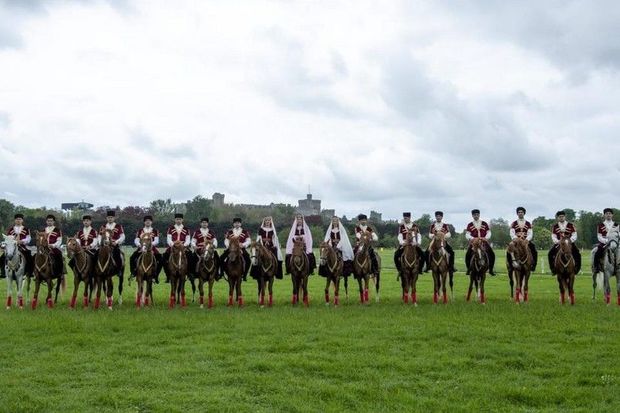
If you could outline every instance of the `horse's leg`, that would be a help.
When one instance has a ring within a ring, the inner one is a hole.
[[[236,285],[236,296],[239,308],[240,306],[241,308],[244,304],[242,292],[242,284],[241,286],[242,280],[242,275],[240,275],[237,280]]]
[[[417,307],[417,283],[419,276],[418,272],[414,272],[409,278],[409,282],[411,290],[411,300],[413,305]]]
[[[120,268],[118,274],[119,281],[118,292],[119,293],[118,300],[118,304],[121,305],[123,301],[122,298],[124,279],[124,268]],[[113,296],[113,292],[112,290],[112,294],[111,298]]]
[[[292,301],[291,301],[293,305],[297,304],[298,291],[296,290],[298,289],[297,282],[297,278],[296,274],[292,274],[291,276],[291,280],[293,285],[292,290]]]
[[[324,291],[325,297],[325,301],[326,305],[329,305],[330,301],[329,288],[332,281],[330,278],[331,277],[326,277],[326,283]]]
[[[380,300],[380,272],[378,272],[375,276],[375,280],[376,298],[376,302],[379,302]]]
[[[596,282],[597,276],[597,274],[594,270],[592,276],[593,289],[592,298],[593,302],[595,300],[595,296],[597,285],[597,280]]]
[[[610,302],[610,294],[611,290],[610,283],[610,275],[609,270],[606,269],[604,273],[604,297],[605,301],[609,306]]]
[[[40,286],[40,280],[39,276],[37,276],[35,282],[35,290],[33,294],[32,302],[31,303],[31,307],[33,310],[36,309],[37,305],[38,297]]]
[[[402,293],[402,299],[403,303],[407,304],[409,300],[409,288],[408,277],[407,273],[403,270],[403,275],[400,277]]]
[[[199,300],[200,308],[204,308],[204,280],[201,275],[200,277],[199,275],[198,284],[199,296]],[[192,287],[194,291],[194,286],[193,284],[194,280],[192,280]]]
[[[192,290],[192,303],[195,302],[196,285],[195,284],[195,277],[191,276],[189,278]],[[204,302],[204,295],[202,295],[202,298]],[[202,279],[199,279],[199,285],[201,281],[201,280]],[[204,304],[203,302],[202,304]],[[199,277],[200,278],[200,275]]]
[[[438,296],[440,288],[440,278],[439,280],[440,275],[434,269],[433,274],[433,303],[436,304],[438,303]]]
[[[54,304],[58,303],[57,302],[59,292],[62,285],[64,281],[62,274],[58,280],[55,291]]]
[[[47,285],[48,289],[46,299],[46,303],[48,308],[53,308],[52,293],[54,286],[52,275],[50,274],[48,279],[47,280]]]
[[[233,304],[233,294],[235,286],[235,283],[232,276],[231,278],[230,274],[228,277],[229,289],[229,296],[227,305],[230,306],[234,305]]]
[[[520,275],[517,271],[513,270],[513,277],[515,286],[515,290],[514,299],[516,303],[520,303],[521,288],[521,284]]]
[[[97,277],[96,284],[96,295],[94,309],[98,309],[100,305],[101,292],[103,287],[103,281],[101,277]]]
[[[73,309],[75,308],[77,296],[79,288],[80,278],[78,274],[74,273],[74,288],[71,297],[70,304],[70,308]]]
[[[27,287],[26,288],[26,301],[27,303],[30,302],[30,290],[31,280],[32,276],[26,276]]]
[[[367,273],[364,278],[365,289],[364,290],[364,300],[367,304],[369,301],[369,295],[370,279],[370,275],[371,274]]]
[[[357,282],[358,280],[360,299],[360,303],[363,304],[364,304],[364,297],[363,282],[362,277],[358,277]]]
[[[345,298],[348,302],[349,295],[348,297],[348,280],[349,276],[345,276],[344,280],[345,294]]]
[[[108,276],[106,280],[106,290],[107,288],[106,294],[107,302],[107,306],[109,310],[112,310],[113,304],[113,291],[114,293],[113,285],[112,276]]]
[[[575,274],[573,273],[572,272],[569,276],[568,283],[569,297],[571,305],[574,305],[575,303],[574,288],[574,284]]]
[[[169,308],[171,309],[175,307],[176,303],[176,281],[177,279],[176,274],[171,274],[170,279],[170,289],[169,304]]]
[[[523,278],[523,289],[524,293],[523,294],[524,302],[528,302],[529,298],[529,283],[530,271],[528,270],[524,273]]]
[[[182,308],[187,306],[186,301],[186,294],[185,290],[186,276],[182,276],[179,283],[179,289],[181,304]]]
[[[471,297],[472,290],[473,290],[475,274],[474,275],[473,270],[471,275],[470,273],[470,278],[467,295],[466,296],[466,301],[470,301]]]
[[[511,301],[514,297],[514,283],[513,274],[513,270],[509,270],[508,272],[508,276],[510,288],[510,295]]]
[[[447,291],[447,287],[446,283],[448,274],[447,275],[447,271],[444,271],[441,276],[442,284],[441,282],[442,286],[443,302],[444,304],[448,302]]]
[[[620,307],[620,273],[616,273],[616,280],[617,298],[617,305],[619,305]]]
[[[19,309],[23,309],[24,305],[23,292],[23,287],[25,279],[25,275],[23,272],[18,276],[17,295],[18,301],[18,305]]]
[[[558,282],[560,294],[560,302],[561,304],[565,304],[565,298],[566,300],[565,293],[565,289],[563,277],[561,273],[562,272],[558,272],[556,276]]]
[[[269,280],[268,287],[269,294],[268,299],[268,305],[269,307],[273,306],[273,286],[275,278],[275,276],[271,276]]]
[[[208,285],[208,308],[212,308],[214,304],[213,301],[213,287],[215,280],[213,275],[212,274],[209,278]]]
[[[454,285],[453,280],[454,274],[450,269],[448,273],[449,275],[449,283],[451,294],[451,299],[454,300],[454,296],[453,285]]]
[[[305,306],[308,307],[309,307],[309,303],[308,286],[308,275],[306,275],[303,279],[303,301]]]
[[[479,287],[480,287],[480,302],[481,304],[485,304],[486,302],[484,286],[486,277],[486,273],[483,272],[481,275]]]
[[[12,305],[12,276],[10,272],[10,271],[6,274],[7,284],[7,294],[6,309],[10,309]]]
[[[339,292],[340,278],[342,277],[336,277],[336,278],[334,282],[334,306],[338,306],[339,304]]]
[[[88,277],[84,280],[83,279],[84,284],[83,301],[83,307],[85,308],[89,306],[89,294],[92,293],[89,282]],[[75,273],[73,277],[76,277]],[[79,279],[78,281],[78,287],[79,285]]]
[[[264,307],[265,301],[265,294],[266,282],[264,278],[264,274],[257,280],[258,284],[258,291],[259,289],[258,296],[258,304],[260,307]]]
[[[143,278],[141,274],[140,273],[141,270],[139,270],[135,277],[136,279],[136,294],[135,303],[138,310],[141,306],[143,290]]]

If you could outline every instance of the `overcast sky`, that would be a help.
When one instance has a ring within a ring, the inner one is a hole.
[[[551,215],[560,208],[595,210],[617,205],[620,176],[620,3],[616,1],[307,1],[72,1],[0,0],[0,197],[19,205],[59,207],[61,202],[86,201],[98,205],[144,205],[159,197],[179,201],[224,192],[229,203],[295,203],[310,190],[324,205],[350,217],[373,209],[392,219],[409,210],[415,217],[442,208],[448,222],[465,226],[472,208],[482,208],[483,218],[513,217],[516,205],[526,206],[529,216]]]

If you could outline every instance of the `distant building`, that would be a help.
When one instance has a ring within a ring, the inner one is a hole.
[[[382,222],[382,213],[381,213],[374,211],[370,211],[370,218],[369,216],[370,221],[377,222]]]
[[[325,209],[321,211],[321,216],[324,218],[330,219],[335,216],[335,209]]]
[[[83,202],[71,203],[62,203],[61,205],[61,209],[67,211],[75,210],[76,209],[83,210],[87,210],[93,208],[93,204],[82,201]]]
[[[321,215],[321,201],[312,199],[312,194],[307,194],[307,198],[302,200],[298,200],[298,206],[296,212],[306,216]]]
[[[225,195],[217,192],[215,193],[214,193],[212,197],[212,201],[213,207],[218,208],[222,208],[224,205],[224,201]]]

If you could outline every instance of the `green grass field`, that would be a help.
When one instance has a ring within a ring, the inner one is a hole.
[[[418,285],[419,307],[402,305],[394,269],[383,270],[381,303],[375,303],[372,290],[370,306],[359,306],[355,283],[351,284],[350,299],[338,308],[324,306],[323,278],[311,276],[311,307],[291,307],[289,277],[276,283],[275,307],[261,309],[257,307],[254,282],[245,283],[246,308],[226,308],[227,283],[216,283],[216,308],[202,311],[195,302],[185,309],[166,309],[167,283],[156,286],[156,307],[137,311],[133,303],[135,283],[125,289],[125,303],[112,311],[72,310],[67,309],[72,283],[56,309],[0,311],[0,410],[8,412],[96,412],[279,411],[552,411],[616,412],[620,407],[620,310],[617,305],[606,306],[600,293],[593,303],[588,256],[584,254],[584,274],[577,278],[575,307],[559,305],[557,282],[547,274],[532,275],[528,305],[510,303],[503,253],[498,252],[498,276],[487,280],[488,305],[464,301],[467,279],[462,271],[455,278],[455,300],[446,305],[432,305],[431,275],[423,275]],[[392,268],[391,251],[382,251],[384,265]],[[463,269],[462,251],[456,266]],[[5,303],[4,280],[0,297]]]

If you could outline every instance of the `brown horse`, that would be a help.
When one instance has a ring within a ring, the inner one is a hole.
[[[340,280],[342,276],[344,264],[342,256],[338,252],[337,248],[333,247],[329,242],[322,242],[320,245],[320,264],[325,268],[326,274],[325,299],[326,306],[330,304],[329,286],[333,283],[334,287],[334,305],[339,306],[339,292]]]
[[[294,305],[299,302],[299,295],[303,292],[303,303],[307,308],[309,305],[308,288],[309,266],[309,260],[306,251],[305,242],[302,240],[295,240],[293,243],[292,253],[290,257],[290,265],[291,277],[293,285],[293,289],[292,304]]]
[[[486,300],[485,295],[485,286],[486,274],[489,268],[489,260],[488,255],[484,247],[483,241],[479,238],[474,238],[471,244],[472,252],[470,266],[470,281],[466,298],[470,302],[472,290],[475,285],[479,299],[481,304],[485,304]]]
[[[112,277],[118,273],[113,257],[112,232],[109,230],[102,229],[100,232],[101,238],[101,244],[98,252],[97,259],[95,264],[94,279],[96,287],[96,295],[94,308],[98,309],[100,305],[101,294],[105,282],[106,294],[106,303],[109,310],[112,310],[113,300],[113,282]]]
[[[250,252],[251,264],[256,267],[259,275],[258,284],[259,306],[264,307],[265,301],[265,290],[267,286],[269,291],[268,304],[271,308],[273,304],[273,285],[277,269],[278,262],[272,251],[265,247],[262,243],[252,242],[250,246]]]
[[[372,271],[372,263],[370,255],[370,250],[372,239],[370,232],[365,232],[360,237],[357,243],[357,247],[353,261],[353,273],[358,282],[360,294],[360,301],[363,305],[369,302],[369,288],[371,279],[375,282],[376,296],[376,301],[379,301],[380,297],[379,293],[380,287],[380,274],[374,274]],[[377,255],[377,260],[380,260]]]
[[[74,288],[71,299],[70,308],[75,308],[80,283],[84,282],[83,305],[84,309],[89,306],[89,290],[92,286],[92,275],[94,256],[84,249],[76,238],[72,237],[67,240],[67,250],[69,257],[73,259],[74,284]]]
[[[199,260],[197,266],[197,272],[199,280],[200,308],[204,308],[204,286],[205,282],[208,282],[208,308],[212,308],[214,304],[213,299],[213,285],[216,280],[216,276],[219,270],[215,257],[215,248],[211,241],[207,241],[204,246],[202,254],[199,256]]]
[[[140,239],[140,247],[141,253],[136,262],[136,279],[137,285],[136,302],[136,306],[138,309],[153,303],[153,296],[152,289],[153,281],[157,274],[158,266],[158,262],[152,247],[152,239],[150,234],[143,234]],[[146,282],[146,291],[144,285]]]
[[[434,284],[433,302],[437,303],[440,290],[443,296],[443,302],[447,304],[448,300],[446,290],[446,281],[448,280],[449,270],[449,255],[446,250],[444,245],[445,241],[443,232],[438,232],[434,237],[429,246],[430,263]],[[450,285],[451,295],[453,299],[453,281],[451,273],[450,275]]]
[[[514,297],[516,303],[524,302],[528,302],[528,285],[532,267],[533,265],[533,258],[529,247],[529,243],[526,239],[517,238],[508,245],[507,252],[511,255],[512,261],[512,277],[510,278],[511,292],[511,298],[513,291],[513,285],[516,289]]]
[[[566,299],[565,293],[568,289],[568,293],[571,305],[575,304],[574,288],[575,272],[576,264],[572,252],[572,243],[569,237],[563,237],[559,244],[559,250],[555,257],[554,266],[555,273],[558,281],[560,292],[560,300],[561,304],[564,304]]]
[[[423,258],[418,255],[418,250],[414,244],[413,246],[413,234],[409,232],[406,239],[406,244],[402,247],[403,249],[400,259],[401,271],[400,275],[402,291],[402,300],[406,305],[409,301],[409,294],[411,291],[411,303],[415,306],[417,306],[417,281],[419,276],[420,260]]]
[[[235,237],[231,237],[228,249],[229,253],[225,266],[225,272],[228,276],[229,290],[228,306],[233,306],[233,293],[236,293],[236,300],[240,308],[244,304],[241,286],[243,276],[245,272],[245,262],[242,249],[237,238]]]
[[[34,257],[34,266],[35,290],[31,304],[31,308],[34,310],[37,306],[39,289],[42,282],[46,283],[48,287],[48,293],[46,299],[47,307],[52,308],[53,304],[57,302],[58,295],[61,283],[62,274],[55,275],[53,271],[53,261],[46,232],[37,232],[36,233],[36,241],[37,251]],[[52,302],[51,296],[54,285],[53,283],[54,279],[58,279],[56,287],[54,302]]]
[[[172,244],[167,264],[170,284],[171,289],[169,301],[169,308],[175,308],[176,303],[180,303],[181,307],[186,307],[185,288],[185,284],[188,272],[188,263],[185,246],[182,241],[177,241]]]

